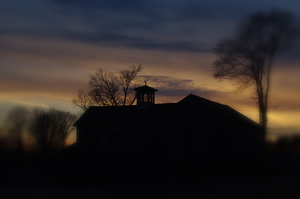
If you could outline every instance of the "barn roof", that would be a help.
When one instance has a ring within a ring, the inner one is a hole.
[[[146,85],[143,86],[139,87],[132,90],[140,91],[145,90],[155,91],[159,91],[155,89]]]
[[[217,111],[227,119],[234,123],[240,124],[244,125],[249,126],[259,127],[259,125],[255,122],[249,118],[239,112],[227,105],[221,104],[207,99],[191,94],[177,103],[180,103],[186,99],[190,97],[194,98],[206,104]]]
[[[151,105],[151,108],[147,109],[137,109],[136,106],[108,106],[104,107],[98,106],[92,106],[75,122],[74,126],[87,126],[91,127],[100,126],[123,126],[142,125],[151,124],[155,122],[155,121],[175,107],[177,103],[168,103],[166,104],[155,104]]]
[[[177,103],[155,104],[151,105],[150,109],[139,109],[135,106],[105,106],[107,107],[94,106],[90,107],[75,123],[74,126],[78,126],[95,127],[99,126],[104,127],[131,126],[138,126],[150,124],[153,124],[163,116],[183,103],[190,98],[195,98],[198,102],[203,103],[219,112],[221,116],[230,121],[236,123],[243,125],[255,127],[260,127],[257,123],[230,107],[192,94],[191,94],[186,97]]]

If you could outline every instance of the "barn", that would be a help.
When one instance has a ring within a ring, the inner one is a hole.
[[[187,96],[177,103],[173,103],[155,104],[155,93],[157,90],[146,85],[135,89],[136,93],[137,104],[132,106],[95,106],[91,107],[75,122],[77,137],[77,143],[78,149],[84,153],[93,154],[98,154],[97,157],[105,159],[132,160],[154,157],[163,160],[172,160],[189,161],[193,160],[204,161],[225,159],[252,154],[257,154],[261,148],[261,133],[259,125],[239,112],[228,106],[191,94]]]

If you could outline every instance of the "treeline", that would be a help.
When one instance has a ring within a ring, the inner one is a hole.
[[[267,145],[267,149],[272,152],[280,153],[284,153],[295,154],[300,155],[300,134],[298,133],[296,133],[292,136],[282,136],[278,138],[276,142],[268,142]]]
[[[68,112],[57,110],[53,108],[46,110],[41,108],[37,108],[30,110],[24,107],[14,107],[8,114],[4,122],[4,128],[6,132],[2,134],[1,147],[5,149],[24,150],[26,144],[28,147],[28,141],[29,139],[33,140],[35,145],[40,151],[44,151],[51,148],[65,148],[67,138],[74,129],[73,125],[77,118],[77,116]]]

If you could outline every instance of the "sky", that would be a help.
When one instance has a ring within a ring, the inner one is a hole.
[[[225,38],[234,37],[238,25],[244,21],[252,14],[258,12],[267,13],[274,9],[287,11],[294,15],[298,25],[300,20],[300,0],[254,0],[250,1],[234,0],[223,1],[219,0],[204,1],[192,0],[175,0],[171,1],[163,0],[116,0],[108,1],[86,0],[2,0],[0,4],[0,125],[12,107],[16,106],[53,108],[77,114],[80,110],[72,105],[72,98],[76,96],[78,89],[86,89],[90,76],[99,68],[116,73],[129,67],[134,64],[143,64],[144,70],[139,74],[139,78],[148,80],[147,84],[157,89],[156,98],[156,103],[177,102],[191,93],[220,103],[227,104],[253,120],[258,121],[257,101],[253,100],[254,95],[254,88],[249,88],[237,94],[232,81],[219,81],[213,78],[213,71],[212,64],[218,58],[212,53],[212,48],[221,40]],[[294,42],[293,48],[276,56],[272,73],[268,121],[270,138],[291,133],[300,133],[300,58],[299,39]],[[75,138],[74,134],[69,137],[68,143],[74,142]]]

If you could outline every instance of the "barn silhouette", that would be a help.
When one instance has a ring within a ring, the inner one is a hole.
[[[242,156],[247,157],[248,155],[255,154],[261,149],[261,141],[260,126],[256,123],[242,114],[228,106],[191,94],[187,96],[177,103],[173,103],[155,104],[155,93],[157,90],[146,85],[135,89],[137,101],[137,105],[129,106],[91,106],[75,123],[77,134],[77,146],[79,151],[83,154],[97,154],[97,158],[104,159],[110,159],[128,161],[132,160],[147,159],[151,157],[162,160],[193,161],[226,161]]]

